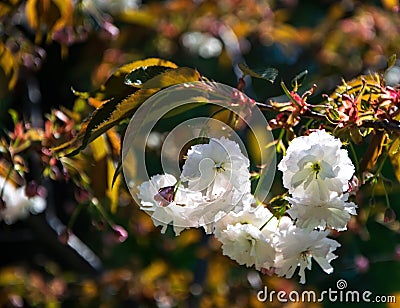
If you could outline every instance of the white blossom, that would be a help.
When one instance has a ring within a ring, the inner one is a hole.
[[[177,182],[175,177],[169,174],[152,176],[150,180],[143,183],[138,187],[139,191],[138,196],[141,201],[140,208],[148,213],[156,226],[162,226],[161,232],[164,234],[169,224],[173,226],[175,234],[179,235],[182,230],[191,227],[204,227],[206,231],[211,230],[217,213],[227,213],[242,202],[242,196],[236,191],[227,191],[220,195],[210,198],[200,192],[187,189],[181,183],[178,187],[174,187]]]
[[[216,221],[221,217],[246,206],[250,194],[246,194],[242,196],[240,193],[233,189],[223,193],[223,194],[210,199],[206,196],[203,196],[202,201],[195,203],[188,209],[187,214],[187,218],[190,222],[193,227],[198,227],[200,226],[204,228],[207,234],[211,234],[213,232]]]
[[[255,265],[255,268],[259,270],[264,267],[270,267],[273,263],[275,255],[275,250],[272,244],[272,239],[268,237],[254,225],[238,223],[234,225],[227,225],[227,228],[220,232],[219,240],[222,244],[223,254],[238,262],[241,265],[245,265],[248,267]]]
[[[168,202],[162,198],[157,199],[160,189],[163,188],[176,185],[177,179],[172,175],[167,174],[163,175],[156,175],[151,177],[150,180],[143,183],[138,187],[139,191],[138,196],[141,200],[140,208],[149,214],[151,217],[155,226],[162,226],[161,232],[164,234],[169,224],[172,224],[176,235],[179,235],[182,230],[188,226],[185,214],[185,210],[180,201],[187,203],[188,199],[186,195],[182,190],[178,190],[173,201]]]
[[[0,221],[3,219],[6,224],[12,224],[19,220],[26,218],[30,213],[37,214],[45,210],[46,206],[46,202],[44,198],[40,196],[36,196],[28,198],[25,193],[25,186],[16,188],[8,181],[7,181],[2,177],[0,177],[0,191],[2,191],[2,199],[4,202],[5,208],[0,209]]]
[[[310,230],[316,228],[322,230],[329,228],[335,229],[339,231],[347,230],[347,225],[352,215],[356,215],[356,205],[352,202],[346,202],[348,198],[348,194],[344,194],[340,196],[333,196],[328,200],[320,200],[317,198],[313,198],[313,195],[309,196],[305,196],[302,198],[287,198],[291,204],[291,208],[286,211],[292,218],[296,220],[296,226]]]
[[[341,149],[341,141],[329,134],[324,130],[320,130],[310,134],[309,136],[303,136],[296,138],[290,143],[285,156],[278,165],[278,169],[283,172],[283,184],[293,196],[301,198],[306,195],[315,195],[322,200],[329,200],[332,194],[340,195],[348,189],[349,181],[352,177],[354,172],[354,167],[345,149]]]
[[[268,230],[275,230],[277,226],[277,220],[269,210],[265,207],[261,205],[255,205],[255,201],[253,196],[253,198],[246,198],[242,208],[239,212],[232,211],[227,214],[223,212],[219,212],[215,217],[215,228],[214,233],[217,238],[220,237],[222,231],[227,228],[228,225],[234,225],[238,223],[243,224],[250,224],[258,228],[265,226]]]
[[[337,257],[333,252],[341,245],[337,241],[327,238],[329,231],[309,231],[294,226],[290,226],[285,230],[280,230],[276,243],[275,273],[281,277],[291,278],[299,265],[299,269],[300,283],[304,284],[306,280],[305,273],[306,268],[311,270],[312,260],[313,259],[317,262],[324,271],[329,274],[333,272],[333,268],[330,263],[330,262]]]
[[[208,144],[200,144],[192,146],[188,152],[187,159],[183,167],[181,178],[183,182],[188,182],[188,188],[197,191],[205,191],[208,196],[216,196],[232,189],[232,188],[243,194],[250,191],[250,184],[249,161],[247,157],[243,155],[238,144],[223,137],[219,139],[211,138]]]

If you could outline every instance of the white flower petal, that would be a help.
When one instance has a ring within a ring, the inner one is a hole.
[[[332,252],[341,245],[334,240],[327,238],[329,232],[313,231],[309,232],[295,226],[289,226],[286,230],[282,228],[277,236],[276,247],[275,272],[279,276],[284,276],[288,278],[292,277],[296,268],[299,266],[300,283],[305,283],[305,269],[311,269],[311,261],[313,257],[325,272],[330,273],[334,270],[329,263],[336,257]]]
[[[289,146],[285,156],[278,165],[278,169],[283,172],[283,184],[293,196],[301,198],[306,195],[317,195],[319,199],[326,200],[330,198],[332,192],[340,195],[348,189],[348,184],[354,172],[354,167],[345,149],[341,149],[342,145],[340,141],[329,134],[324,130],[319,130],[312,133],[308,136],[302,136],[294,139]]]
[[[293,198],[287,197],[287,200],[291,203],[291,208],[287,212],[292,218],[296,220],[296,225],[301,228],[304,228],[310,231],[316,228],[322,230],[330,228],[340,231],[346,230],[346,227],[352,215],[356,215],[356,205],[351,202],[346,202],[349,194],[344,194],[339,197],[337,196],[332,196],[327,200],[320,200],[308,196],[301,198]]]
[[[256,270],[266,266],[270,267],[273,263],[275,253],[275,249],[273,248],[271,240],[265,237],[261,231],[256,227],[250,224],[241,224],[239,223],[234,225],[228,225],[226,229],[221,232],[218,239],[221,241],[222,245],[223,254],[238,262],[241,265],[245,265],[248,267],[255,265]]]

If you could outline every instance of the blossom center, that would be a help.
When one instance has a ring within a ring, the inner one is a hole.
[[[225,171],[224,164],[223,162],[217,162],[219,163],[215,163],[214,168],[215,168],[217,172],[223,172]]]
[[[318,174],[320,172],[321,168],[321,166],[319,162],[316,162],[312,164],[311,168],[312,170],[315,174],[315,177],[317,180]]]
[[[301,251],[300,258],[305,262],[309,261],[308,260],[308,257],[312,256],[311,255],[311,251],[310,253],[309,249],[306,250],[302,252]]]

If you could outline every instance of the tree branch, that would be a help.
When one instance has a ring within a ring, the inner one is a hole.
[[[390,121],[387,119],[376,121],[363,121],[361,126],[358,127],[362,128],[373,128],[377,130],[384,130],[389,133],[395,133],[400,135],[400,122],[395,120]],[[327,121],[327,116],[320,114],[309,109],[303,114],[301,114],[301,117],[311,119],[323,121]],[[263,111],[267,110],[268,111],[280,112],[288,114],[292,113],[289,111],[281,111],[277,110],[272,106],[268,104],[262,103],[257,102],[256,105]]]

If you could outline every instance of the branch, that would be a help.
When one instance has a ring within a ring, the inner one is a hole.
[[[366,128],[373,128],[377,130],[384,130],[389,133],[395,133],[400,135],[400,122],[395,120],[390,121],[387,119],[376,121],[363,121],[359,127]],[[326,116],[308,109],[302,115],[301,113],[301,117],[306,118],[323,121],[328,121]],[[275,108],[269,104],[261,103],[257,102],[256,105],[263,111],[267,110],[269,111],[280,112],[288,114],[292,113],[289,111],[280,111]]]

